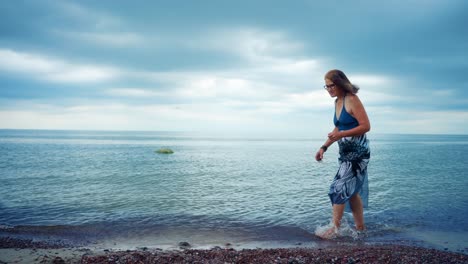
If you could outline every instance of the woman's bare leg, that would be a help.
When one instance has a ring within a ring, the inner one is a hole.
[[[343,216],[345,207],[345,204],[334,204],[332,210],[333,220],[332,218],[333,226],[321,234],[316,234],[320,237],[324,239],[329,239],[333,238],[341,224],[341,220]]]
[[[355,223],[356,229],[356,230],[361,231],[365,230],[364,218],[363,213],[363,206],[361,198],[359,194],[354,194],[350,199],[350,203]]]
[[[334,204],[333,207],[333,223],[336,228],[339,228],[341,224],[341,221],[344,213],[345,205],[346,204]]]

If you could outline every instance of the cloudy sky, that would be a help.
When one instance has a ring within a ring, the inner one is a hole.
[[[0,128],[107,130],[135,130],[194,131],[224,134],[287,135],[313,136],[325,134],[332,129],[333,101],[323,88],[323,75],[330,69],[337,68],[343,70],[352,82],[362,87],[359,95],[365,106],[372,124],[372,133],[435,133],[468,134],[468,26],[468,1],[459,0],[349,1],[159,1],[87,0],[77,1],[32,0],[28,1],[0,1]]]

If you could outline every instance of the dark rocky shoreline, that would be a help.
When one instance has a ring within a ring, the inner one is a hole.
[[[224,248],[218,246],[208,250],[192,249],[188,245],[180,246],[178,250],[164,250],[157,248],[142,247],[135,250],[115,251],[110,249],[102,250],[92,250],[85,248],[72,247],[59,241],[43,242],[7,237],[0,237],[0,263],[81,263],[85,264],[98,263],[223,263],[286,263],[290,264],[309,263],[410,263],[468,263],[468,255],[464,254],[425,248],[390,244],[384,245],[366,245],[342,246],[322,248],[275,248],[265,249],[261,248],[253,249],[237,249],[230,248],[228,243]]]
[[[92,256],[83,256],[82,263],[198,263],[285,263],[289,264],[310,263],[400,263],[468,263],[468,256],[463,254],[453,253],[431,249],[404,246],[390,245],[377,246],[351,247],[316,249],[318,248],[260,249],[247,249],[239,250],[218,248],[209,250],[189,250],[167,252],[161,251],[139,251],[109,252],[104,255]]]
[[[29,249],[52,249],[67,248],[76,247],[73,245],[69,244],[62,241],[34,241],[31,239],[21,239],[10,237],[0,237],[0,249],[3,248]]]

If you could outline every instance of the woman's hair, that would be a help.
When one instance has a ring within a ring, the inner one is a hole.
[[[337,86],[346,92],[353,93],[351,94],[356,94],[360,88],[356,85],[352,84],[347,77],[342,71],[335,69],[326,73],[325,78],[330,80]]]

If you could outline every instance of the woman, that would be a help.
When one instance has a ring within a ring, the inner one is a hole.
[[[364,107],[356,94],[359,88],[351,83],[343,72],[339,70],[331,70],[325,76],[325,88],[329,93],[331,97],[336,97],[334,121],[335,127],[328,135],[328,139],[318,151],[315,157],[317,161],[321,161],[328,147],[337,141],[339,146],[339,169],[330,187],[329,195],[333,208],[333,227],[317,235],[323,238],[328,239],[334,237],[337,233],[345,209],[345,205],[349,204],[351,208],[355,222],[356,230],[361,231],[365,230],[363,211],[363,207],[367,207],[368,186],[367,177],[367,166],[370,156],[370,152],[367,139],[365,133],[370,130],[370,123]]]

